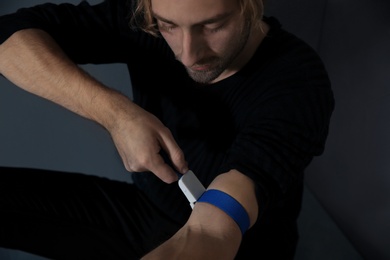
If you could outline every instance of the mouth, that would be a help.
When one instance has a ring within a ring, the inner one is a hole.
[[[199,65],[190,67],[191,70],[200,72],[201,71],[206,71],[210,70],[211,65],[207,64],[208,65]]]

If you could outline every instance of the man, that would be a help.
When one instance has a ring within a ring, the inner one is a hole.
[[[138,1],[109,0],[91,7],[85,0],[77,6],[48,4],[24,10],[1,18],[0,72],[19,87],[58,104],[105,127],[112,137],[126,169],[134,174],[134,185],[78,174],[53,173],[45,171],[2,168],[1,231],[0,246],[22,249],[56,259],[97,259],[140,258],[149,259],[292,259],[297,241],[296,222],[300,206],[304,170],[313,158],[323,152],[333,105],[333,96],[325,69],[314,51],[294,36],[282,30],[276,18],[263,18],[263,2],[258,0],[142,0]],[[126,62],[131,76],[134,96],[132,100],[102,84],[80,69],[76,64]],[[220,207],[221,200],[214,197],[214,203],[204,199],[197,202],[192,210],[176,182],[181,174],[185,174],[192,169],[204,186],[222,196],[227,208]],[[242,228],[242,221],[249,223]]]

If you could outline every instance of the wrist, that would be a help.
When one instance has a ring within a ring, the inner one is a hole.
[[[121,128],[121,123],[128,119],[132,117],[132,107],[136,106],[129,98],[115,90],[102,86],[100,89],[100,93],[95,96],[91,101],[92,111],[95,111],[90,116],[92,119],[101,125],[110,132],[117,130]]]

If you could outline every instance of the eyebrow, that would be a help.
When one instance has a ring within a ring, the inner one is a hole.
[[[234,13],[232,12],[229,12],[225,13],[219,14],[215,16],[204,20],[196,23],[195,26],[197,25],[210,24],[220,21],[227,18],[228,17]],[[162,17],[159,15],[153,12],[153,17],[156,19],[169,24],[175,25],[176,23],[172,21]]]

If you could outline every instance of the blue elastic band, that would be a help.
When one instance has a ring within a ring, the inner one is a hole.
[[[235,199],[226,193],[219,190],[215,190],[211,189],[204,192],[202,196],[196,202],[205,202],[213,205],[219,208],[231,217],[238,225],[240,229],[243,235],[249,227],[250,223],[249,217],[246,211],[240,203]]]

